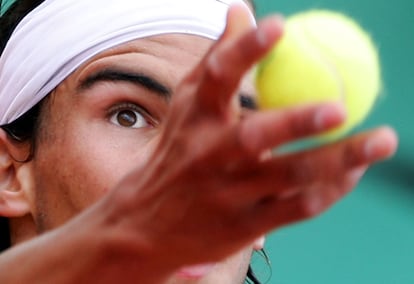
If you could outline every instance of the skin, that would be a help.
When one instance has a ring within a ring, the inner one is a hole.
[[[252,86],[245,75],[279,38],[282,32],[282,22],[278,17],[263,20],[257,29],[251,27],[247,11],[237,5],[230,10],[226,32],[217,43],[187,35],[166,35],[137,40],[105,52],[80,67],[57,88],[46,104],[34,158],[28,163],[19,163],[11,157],[27,155],[28,148],[9,141],[4,132],[0,132],[2,165],[0,207],[0,214],[11,218],[13,241],[20,244],[0,256],[0,282],[23,282],[38,278],[38,283],[110,283],[117,281],[126,283],[190,283],[242,283],[251,251],[261,246],[260,237],[272,230],[291,223],[304,220],[320,214],[352,190],[369,165],[392,156],[398,142],[393,131],[386,127],[359,134],[331,144],[287,155],[270,155],[270,150],[289,142],[325,131],[340,124],[345,118],[343,107],[337,104],[299,106],[291,109],[253,112],[242,111],[236,102],[238,93],[252,94]],[[172,95],[168,99],[142,85],[121,80],[91,80],[97,72],[112,69],[144,74],[161,83]],[[135,104],[145,109],[139,128],[121,127],[116,118],[120,110],[135,109]],[[183,267],[201,263],[216,263],[215,268],[202,278],[192,279],[183,278],[176,273]],[[26,256],[42,254],[42,262],[34,261]],[[4,273],[13,270],[14,265],[19,265],[19,273]]]

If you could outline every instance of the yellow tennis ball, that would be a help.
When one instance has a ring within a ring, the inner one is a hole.
[[[378,52],[369,34],[353,19],[341,13],[328,10],[309,10],[288,17],[286,21],[285,32],[282,38],[265,58],[257,65],[256,74],[256,85],[258,93],[258,104],[261,109],[289,107],[300,104],[339,100],[343,102],[347,111],[347,118],[345,123],[339,127],[322,135],[323,138],[336,138],[343,135],[365,119],[372,107],[381,89],[380,65]]]

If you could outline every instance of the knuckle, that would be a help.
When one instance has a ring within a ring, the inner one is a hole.
[[[290,163],[286,168],[286,175],[287,179],[291,181],[292,184],[305,185],[306,185],[312,182],[315,178],[314,167],[312,162],[308,157],[304,157],[304,158],[298,160],[297,159],[295,163]]]

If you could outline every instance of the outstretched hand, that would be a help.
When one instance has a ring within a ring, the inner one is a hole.
[[[134,248],[134,242],[145,243],[145,248],[157,259],[173,267],[190,264],[219,260],[249,244],[257,237],[282,226],[318,215],[351,191],[369,166],[392,155],[396,148],[397,140],[393,131],[386,127],[359,134],[331,144],[295,153],[280,155],[269,155],[270,150],[290,142],[323,132],[337,126],[344,121],[346,115],[342,106],[336,103],[302,106],[289,109],[253,112],[241,117],[239,108],[234,102],[241,80],[257,61],[264,56],[283,34],[283,20],[277,17],[271,17],[260,22],[257,28],[253,26],[246,11],[238,5],[230,9],[227,29],[220,40],[214,45],[202,61],[182,82],[172,100],[167,121],[163,127],[159,143],[145,167],[136,169],[103,201],[108,218],[122,235],[127,247]]]

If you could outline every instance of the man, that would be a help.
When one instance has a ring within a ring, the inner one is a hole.
[[[107,0],[47,0],[22,20],[7,43],[0,60],[0,172],[0,215],[8,218],[12,248],[0,255],[0,283],[7,283],[206,283],[244,283],[252,250],[262,248],[264,235],[272,229],[318,215],[352,189],[368,166],[391,155],[396,149],[396,137],[390,129],[382,128],[315,149],[289,154],[272,156],[270,150],[283,144],[325,131],[340,124],[345,117],[342,105],[333,103],[277,111],[255,112],[240,108],[238,101],[253,102],[254,91],[248,70],[277,42],[282,33],[282,20],[277,17],[266,18],[256,27],[251,13],[242,1],[190,0],[115,1]],[[24,1],[13,4],[16,10]]]

